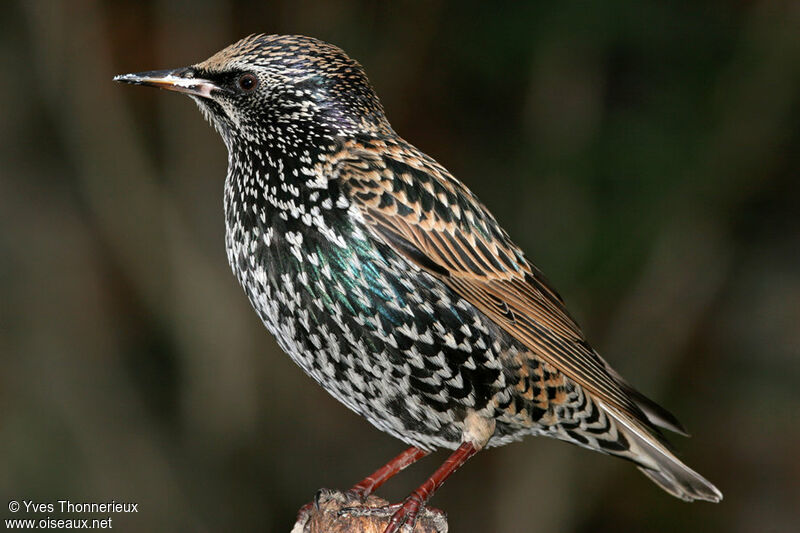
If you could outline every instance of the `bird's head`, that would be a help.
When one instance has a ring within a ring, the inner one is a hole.
[[[115,76],[115,81],[156,87],[186,93],[194,99],[207,119],[216,127],[228,145],[241,141],[295,144],[311,136],[327,138],[391,131],[381,105],[360,65],[337,47],[309,37],[258,34],[247,37],[213,55],[209,59],[188,67]]]

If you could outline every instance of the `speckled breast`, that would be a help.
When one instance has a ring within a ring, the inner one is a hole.
[[[336,398],[381,429],[405,441],[424,448],[457,446],[461,438],[461,424],[467,408],[493,411],[498,396],[509,396],[502,356],[514,351],[513,341],[506,339],[486,317],[435,279],[406,262],[392,250],[370,236],[342,195],[327,189],[304,199],[319,208],[265,205],[253,209],[241,195],[226,194],[227,231],[226,237],[229,262],[252,304],[266,326],[291,358]]]

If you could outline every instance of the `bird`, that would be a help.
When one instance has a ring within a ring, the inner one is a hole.
[[[440,448],[453,451],[443,465],[401,503],[393,505],[386,533],[411,525],[441,484],[477,452],[532,436],[547,436],[629,461],[666,492],[685,501],[721,501],[721,491],[678,459],[661,430],[687,434],[674,415],[635,389],[593,349],[557,291],[472,192],[438,162],[396,134],[362,66],[337,46],[307,36],[253,34],[188,67],[115,76],[117,82],[155,87],[188,94],[222,137],[229,155],[224,190],[225,243],[229,264],[257,314],[284,352],[326,391],[379,429],[405,442],[410,447],[350,489],[363,499],[410,464]]]

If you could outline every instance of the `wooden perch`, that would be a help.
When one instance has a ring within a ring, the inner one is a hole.
[[[325,489],[321,489],[317,494],[313,503],[302,508],[291,533],[383,533],[393,513],[393,509],[382,509],[390,503],[371,494],[363,503],[354,493]],[[413,533],[447,533],[448,527],[446,515],[441,510],[426,508],[419,515]],[[409,531],[406,526],[403,531]]]

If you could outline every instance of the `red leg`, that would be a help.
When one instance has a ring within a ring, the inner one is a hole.
[[[480,449],[470,442],[463,442],[456,450],[432,476],[406,498],[399,508],[393,515],[384,533],[397,533],[403,525],[407,523],[413,526],[420,510],[439,487],[443,484],[445,480],[471,457],[477,453]]]
[[[391,460],[383,466],[352,487],[349,492],[353,492],[363,501],[388,480],[395,475],[418,460],[431,453],[412,446]],[[311,510],[316,504],[318,493],[314,501],[306,504],[298,511],[298,519]]]
[[[366,498],[389,479],[404,469],[430,453],[416,447],[412,446],[394,458],[377,470],[352,487],[350,490],[358,494],[362,499]]]

